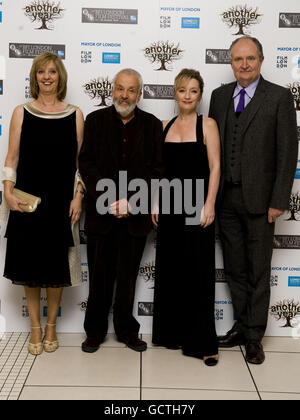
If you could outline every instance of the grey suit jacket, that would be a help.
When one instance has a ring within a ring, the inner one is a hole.
[[[261,214],[266,212],[269,207],[280,209],[288,209],[291,190],[296,169],[298,153],[297,128],[296,114],[293,98],[289,90],[265,80],[261,77],[254,96],[251,101],[251,110],[243,131],[241,164],[242,188],[245,204],[248,211],[253,214]],[[226,128],[227,114],[236,84],[235,82],[216,88],[212,93],[209,112],[209,116],[217,121],[220,134],[222,151],[224,146]],[[222,153],[222,167],[224,170],[224,153]],[[221,181],[221,190],[224,180],[222,176]]]

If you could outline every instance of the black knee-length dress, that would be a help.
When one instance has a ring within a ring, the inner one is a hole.
[[[17,181],[15,187],[28,193],[41,197],[41,203],[35,212],[31,213],[10,212],[6,231],[7,245],[4,273],[4,277],[10,279],[14,284],[35,287],[56,287],[71,286],[68,252],[69,247],[74,245],[69,214],[70,203],[73,197],[73,190],[76,167],[77,142],[76,127],[76,107],[68,105],[65,111],[54,113],[48,113],[40,111],[29,103],[24,106],[24,116],[21,133],[19,159],[17,171]]]
[[[215,233],[214,224],[202,229],[201,225],[191,226],[185,224],[186,214],[172,214],[160,214],[157,233],[155,284],[154,300],[153,333],[152,340],[154,344],[172,348],[181,347],[184,354],[199,358],[204,356],[217,354],[218,350],[215,327],[214,310],[215,286]],[[166,178],[171,181],[176,178],[181,180],[188,179],[204,179],[204,203],[207,194],[209,177],[209,168],[206,147],[203,141],[202,116],[197,117],[197,141],[180,143],[164,142],[164,161],[166,168]],[[166,127],[164,133],[165,139],[169,129],[176,119],[175,117]],[[193,200],[196,200],[194,187],[193,192]]]

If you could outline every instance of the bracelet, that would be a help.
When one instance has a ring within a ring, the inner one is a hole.
[[[7,167],[3,167],[2,172],[2,182],[5,181],[10,181],[14,183],[15,185],[17,176],[16,170],[12,169],[14,168]]]
[[[76,194],[77,192],[84,196],[85,194],[83,190],[76,189],[75,192]]]

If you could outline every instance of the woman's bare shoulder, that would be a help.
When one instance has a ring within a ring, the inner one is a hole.
[[[216,122],[213,118],[209,117],[207,117],[203,116],[203,126],[208,129],[213,129],[217,127],[217,123]]]

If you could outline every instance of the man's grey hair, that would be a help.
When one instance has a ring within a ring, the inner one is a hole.
[[[143,87],[143,80],[141,74],[137,71],[131,68],[126,68],[121,70],[114,76],[112,84],[114,90],[115,86],[115,83],[119,75],[122,74],[132,75],[136,77],[138,79],[139,85],[139,89],[138,93],[139,95],[142,91]]]
[[[257,38],[246,35],[244,36],[243,36],[234,40],[229,48],[230,58],[232,58],[232,49],[236,43],[243,39],[250,40],[256,45],[258,53],[260,59],[262,59],[264,55],[263,53],[263,49],[262,45],[258,39]]]

